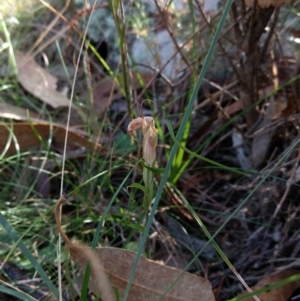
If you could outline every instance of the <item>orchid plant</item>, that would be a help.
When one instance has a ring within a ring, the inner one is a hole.
[[[138,130],[142,130],[143,138],[143,159],[145,164],[143,166],[143,180],[145,185],[143,202],[143,206],[145,213],[146,218],[146,222],[147,222],[149,211],[150,206],[153,199],[153,184],[154,178],[152,169],[156,156],[156,150],[158,138],[158,131],[155,126],[155,122],[153,118],[149,116],[145,117],[139,117],[134,119],[129,123],[127,131],[130,136],[133,136],[133,133]],[[147,246],[148,244],[147,251],[148,257],[150,257],[150,244],[148,240]]]

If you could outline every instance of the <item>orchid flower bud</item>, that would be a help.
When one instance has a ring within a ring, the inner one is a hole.
[[[144,136],[143,149],[143,157],[146,163],[151,167],[156,157],[156,150],[158,137],[157,132],[157,130],[154,125],[152,126],[150,126],[148,130]]]
[[[137,130],[142,129],[143,133],[144,136],[150,126],[154,126],[154,119],[151,117],[147,116],[145,117],[139,117],[132,120],[129,124],[127,130],[129,135],[132,135],[133,132]]]
[[[147,116],[143,118],[142,127],[143,134],[145,137],[146,132],[148,131],[149,127],[153,126],[153,127],[155,126],[154,121],[154,119],[152,117],[148,116]]]
[[[143,156],[145,161],[148,165],[152,165],[155,159],[156,155],[157,140],[158,140],[157,130],[155,127],[154,119],[152,117],[148,116],[146,117],[139,117],[132,120],[129,124],[127,129],[128,133],[128,134],[132,136],[133,132],[137,130],[142,129],[143,135]]]
[[[143,118],[139,117],[134,119],[129,123],[127,130],[128,133],[131,137],[133,133],[133,132],[142,128],[143,122]]]

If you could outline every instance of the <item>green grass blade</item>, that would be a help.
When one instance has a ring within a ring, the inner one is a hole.
[[[41,266],[33,256],[24,244],[19,238],[17,234],[15,233],[13,229],[6,220],[0,211],[0,223],[11,238],[17,245],[23,253],[31,263],[32,265],[48,287],[57,298],[58,298],[58,292],[57,288],[50,279],[47,275],[44,270]]]
[[[18,291],[7,287],[3,285],[0,285],[0,292],[13,296],[19,299],[19,300],[26,301],[36,301],[38,300],[21,291]]]
[[[225,226],[240,210],[258,189],[278,166],[280,166],[283,162],[298,145],[300,142],[299,138],[282,157],[272,168],[261,180],[258,184],[249,194],[227,218],[218,230],[212,235],[208,232],[206,228],[196,214],[194,216],[194,211],[182,194],[176,188],[176,192],[179,193],[182,199],[190,210],[194,217],[197,221],[207,236],[208,240],[202,248],[198,252],[191,261],[177,278],[172,285],[166,290],[165,294],[171,289],[180,278],[187,269],[196,261],[199,256],[207,246],[211,243],[215,246],[220,255],[229,267],[233,267],[233,266],[226,257],[226,256],[214,241],[215,238]],[[254,293],[250,295],[256,295]]]
[[[186,161],[181,164],[180,169],[177,170],[177,176],[176,174],[172,180],[172,184],[176,183],[181,174],[184,172],[193,159],[195,155],[195,153],[199,153],[203,149],[215,138],[220,134],[227,128],[232,124],[235,122],[250,110],[254,108],[273,95],[277,93],[277,92],[290,85],[297,80],[300,79],[300,75],[298,75],[289,80],[281,85],[275,90],[272,91],[254,103],[250,106],[244,109],[240,113],[235,116],[234,116],[218,129],[199,146],[192,155],[188,157]]]
[[[106,207],[104,212],[99,222],[93,239],[91,247],[94,249],[96,247],[102,228],[103,223],[104,225],[105,218],[107,215],[112,205],[116,199],[119,193],[125,184],[129,177],[133,171],[133,168],[127,175],[120,185],[117,190],[114,194],[109,203]],[[81,292],[81,300],[86,300],[86,298],[88,291],[88,286],[91,270],[91,268],[89,264],[86,268],[82,287]]]
[[[191,124],[191,119],[189,119],[185,126],[185,127],[180,145],[182,146],[178,151],[172,164],[173,165],[171,171],[170,176],[170,180],[174,185],[180,176],[179,172],[181,169],[185,153],[184,148],[186,145],[188,137],[190,132]],[[196,30],[195,13],[194,5],[192,0],[188,0],[189,12],[190,10],[189,14],[191,18],[192,32],[194,36],[192,45],[192,60],[197,62],[196,64],[198,65],[197,56],[196,37],[195,32],[196,34]],[[190,87],[188,94],[188,99],[190,98],[193,92],[192,86],[193,87],[196,81],[196,77],[193,72],[190,81]],[[195,66],[191,66],[192,69]]]
[[[12,42],[10,38],[10,33],[7,27],[3,17],[2,13],[0,13],[0,25],[1,27],[8,45],[9,58],[11,65],[13,68],[13,72],[16,79],[18,74],[16,61],[14,55],[13,46]]]
[[[103,175],[107,174],[108,172],[112,171],[121,167],[123,165],[118,165],[114,167],[113,167],[98,174],[90,178],[84,182],[79,186],[77,186],[73,191],[72,190],[70,194],[73,194],[80,190],[80,188],[86,185],[96,179],[102,176]]]
[[[209,159],[203,156],[199,155],[183,146],[183,145],[179,143],[175,136],[170,122],[168,120],[167,125],[168,129],[171,137],[174,143],[176,144],[186,152],[194,157],[202,160],[203,161],[208,163],[221,169],[227,170],[231,172],[237,173],[244,176],[248,176],[250,175],[246,173],[235,168],[229,167],[225,165],[219,163],[215,161]]]

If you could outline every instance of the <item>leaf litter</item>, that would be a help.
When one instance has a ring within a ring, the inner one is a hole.
[[[63,107],[67,107],[71,104],[69,100],[64,94],[57,92],[58,79],[52,75],[39,65],[35,61],[29,54],[19,51],[14,50],[14,52],[18,73],[18,79],[21,84],[27,91],[47,104],[54,108]]]
[[[183,300],[190,301],[194,300],[203,301],[213,301],[215,300],[211,285],[207,279],[160,264],[142,257],[138,265],[133,282],[129,291],[128,300],[133,301],[156,301],[160,299],[170,301]],[[105,296],[105,300],[111,301],[115,299],[112,291],[111,286],[117,289],[119,297],[121,300],[128,281],[136,254],[130,251],[122,249],[110,247],[99,247],[93,250],[83,245],[70,241],[62,229],[60,221],[60,215],[61,205],[67,200],[67,196],[63,195],[58,201],[55,210],[55,215],[57,227],[67,246],[67,249],[73,261],[77,263],[84,270],[90,262],[92,274],[89,281],[89,286],[92,292],[96,295]],[[173,285],[170,291],[166,293],[166,290]]]
[[[300,280],[297,280],[281,286],[277,288],[269,289],[265,292],[258,294],[260,301],[287,301],[298,288],[300,288]],[[287,279],[292,276],[299,275],[299,272],[296,270],[285,270],[268,276],[260,280],[256,285],[252,287],[253,292],[254,292],[272,285],[276,285],[276,283]],[[242,300],[248,301],[252,301],[254,299],[251,297]],[[243,297],[243,294],[239,295]]]
[[[35,147],[39,147],[49,139],[53,139],[53,144],[58,147],[62,147],[64,142],[67,130],[65,126],[59,124],[46,122],[47,121],[34,121],[32,122],[21,122],[15,123],[11,122],[3,123],[5,122],[0,123],[0,149],[5,150],[4,155],[10,155],[15,153],[18,151],[25,151]],[[68,139],[70,146],[76,147],[80,146],[92,151],[99,151],[101,152],[105,150],[99,143],[90,141],[88,138],[84,136],[86,134],[74,129],[70,128],[68,130]]]

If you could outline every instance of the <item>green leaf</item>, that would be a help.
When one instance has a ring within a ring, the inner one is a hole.
[[[21,291],[14,290],[5,286],[1,285],[0,286],[0,292],[2,292],[9,295],[16,297],[20,300],[25,301],[36,301],[38,300]]]
[[[126,226],[127,226],[142,232],[143,233],[145,229],[145,227],[141,225],[137,224],[126,224]]]
[[[146,187],[138,183],[134,183],[131,185],[127,186],[127,190],[129,188],[136,188],[144,192],[144,194],[148,194],[150,192],[149,188]]]
[[[151,167],[148,165],[143,162],[145,161],[142,161],[140,162],[143,167],[148,169],[157,174],[163,174],[165,169],[163,168],[159,168]]]
[[[128,134],[121,132],[120,131],[117,135],[114,145],[114,149],[113,150],[114,154],[121,154],[128,153],[136,149],[136,146],[131,142],[131,138]]]
[[[37,272],[41,277],[52,292],[58,299],[58,295],[59,296],[57,288],[50,279],[36,259],[35,259],[27,248],[18,236],[14,231],[13,229],[6,220],[2,213],[0,211],[0,223],[8,234],[12,240],[13,240],[30,262]]]
[[[170,122],[167,122],[167,126],[171,137],[175,144],[179,146],[177,147],[184,149],[184,151],[197,158],[202,160],[203,161],[220,168],[226,170],[243,175],[244,176],[250,176],[250,175],[246,173],[235,168],[229,167],[225,165],[219,163],[215,161],[209,159],[203,156],[197,154],[188,149],[181,144],[179,142],[176,138],[175,136],[172,128]]]
[[[138,248],[139,248],[139,244],[136,242],[128,242],[124,247],[124,249],[131,250],[129,251],[137,252]],[[146,254],[144,253],[143,255],[145,256]]]
[[[91,246],[94,250],[96,246],[99,239],[100,234],[106,217],[113,203],[116,199],[119,193],[125,184],[129,177],[133,171],[133,169],[130,170],[114,194],[106,208],[99,222],[92,242]],[[83,283],[81,293],[81,300],[86,300],[86,298],[88,290],[88,286],[91,270],[90,265],[87,265],[86,271],[85,271]],[[119,297],[116,299],[119,300]]]

